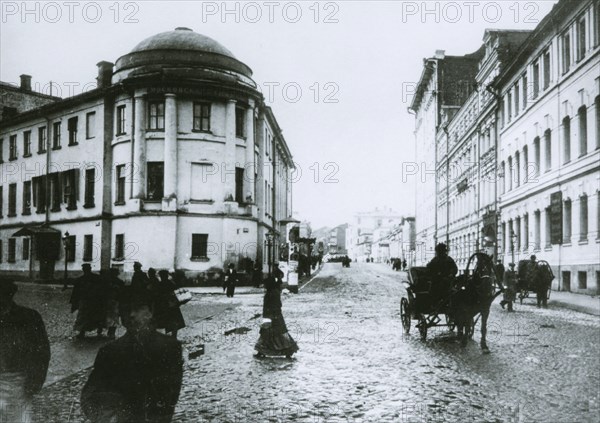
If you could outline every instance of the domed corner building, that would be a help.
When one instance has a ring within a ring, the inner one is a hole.
[[[66,265],[69,276],[75,276],[84,262],[90,262],[94,271],[119,266],[125,279],[131,276],[133,262],[140,261],[145,271],[148,267],[183,270],[188,278],[210,275],[212,270],[234,263],[239,270],[249,270],[254,260],[260,260],[265,268],[277,255],[280,222],[291,215],[290,173],[294,167],[291,154],[270,107],[266,106],[248,67],[217,41],[186,28],[179,28],[146,38],[114,64],[107,62],[98,63],[97,89],[15,114],[1,121],[3,174],[8,175],[0,186],[4,208],[0,221],[1,251],[0,273],[26,279],[61,279]],[[37,170],[22,177],[16,172],[6,172],[11,165]]]

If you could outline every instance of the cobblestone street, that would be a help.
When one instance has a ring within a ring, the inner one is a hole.
[[[174,421],[247,422],[371,422],[596,422],[599,411],[598,384],[600,368],[597,352],[600,347],[600,323],[597,317],[561,309],[538,309],[530,302],[516,307],[517,313],[508,314],[493,304],[487,341],[493,353],[484,356],[479,350],[479,332],[466,348],[462,348],[451,333],[444,328],[430,329],[427,342],[421,342],[414,326],[409,335],[403,335],[399,314],[399,301],[404,292],[401,282],[402,275],[381,264],[353,263],[349,270],[338,264],[327,264],[316,278],[302,288],[298,295],[287,295],[283,303],[283,311],[290,330],[301,349],[293,359],[253,358],[253,347],[258,335],[262,298],[260,294],[236,295],[232,300],[221,296],[204,296],[183,307],[189,327],[180,333],[187,351],[194,351],[201,342],[206,345],[206,354],[186,361],[184,383]],[[79,393],[89,371],[84,370],[45,388],[36,401],[36,412],[41,421],[83,421],[79,408]],[[238,333],[224,335],[225,331],[236,327]],[[214,312],[201,314],[203,307]]]

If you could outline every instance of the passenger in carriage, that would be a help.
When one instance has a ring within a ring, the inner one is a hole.
[[[454,260],[449,256],[446,244],[440,243],[435,248],[435,257],[426,265],[432,279],[432,283],[431,292],[434,297],[443,298],[449,290],[453,279],[459,271]]]

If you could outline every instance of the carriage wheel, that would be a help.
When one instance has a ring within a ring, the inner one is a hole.
[[[405,333],[408,334],[410,330],[411,320],[410,306],[408,301],[407,298],[403,297],[400,304],[400,309],[401,319],[403,327]]]
[[[454,331],[456,326],[456,325],[453,318],[446,314],[445,316],[446,320],[446,323],[450,331]]]
[[[423,341],[425,341],[427,337],[427,329],[428,331],[427,323],[426,319],[424,317],[420,317],[419,322],[417,326],[418,327],[422,342]]]

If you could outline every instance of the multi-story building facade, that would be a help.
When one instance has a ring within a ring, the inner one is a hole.
[[[329,234],[328,245],[328,253],[333,254],[347,254],[346,241],[346,232],[349,224],[341,224],[330,230]]]
[[[7,119],[19,113],[61,100],[61,98],[37,92],[32,89],[32,76],[24,74],[20,76],[20,85],[18,86],[8,83],[0,81],[0,120]]]
[[[388,230],[401,223],[403,218],[399,213],[389,208],[380,209],[376,208],[373,211],[357,213],[354,217],[352,223],[348,225],[346,232],[346,244],[349,257],[353,260],[365,261],[364,260],[376,257],[373,255],[375,246],[373,244],[376,234],[387,233]]]
[[[435,245],[438,241],[439,236],[437,232],[437,196],[439,177],[436,173],[436,165],[442,158],[438,156],[436,141],[441,127],[442,113],[460,108],[474,89],[472,82],[477,72],[477,66],[483,54],[481,49],[474,53],[463,56],[446,56],[444,51],[439,49],[433,57],[424,60],[424,68],[408,111],[415,113],[415,164],[404,164],[404,179],[409,183],[413,182],[416,186],[415,209],[417,213],[416,226],[416,265],[423,265],[433,257]]]
[[[497,99],[488,87],[500,73],[504,65],[515,53],[521,44],[529,36],[530,31],[485,30],[483,49],[484,54],[478,65],[478,71],[471,82],[476,88],[460,108],[447,107],[442,110],[440,128],[437,134],[437,155],[436,174],[438,178],[437,190],[436,229],[438,240],[446,242],[453,257],[461,269],[466,268],[468,259],[473,253],[488,245],[492,246],[496,245],[497,196],[496,189],[497,138],[496,129]]]
[[[507,68],[494,83],[502,102],[500,133],[499,181],[501,222],[500,227],[501,251],[506,261],[517,260],[527,258],[532,254],[549,262],[555,272],[554,289],[597,294],[600,290],[600,54],[600,2],[596,0],[576,2],[561,0],[536,28]]]
[[[270,258],[276,257],[281,220],[291,215],[290,173],[293,168],[292,156],[271,109],[265,106],[250,69],[216,41],[185,28],[178,28],[143,40],[128,54],[119,58],[115,64],[101,61],[98,65],[98,86],[94,90],[32,109],[2,120],[0,131],[0,157],[2,177],[0,188],[0,268],[2,273],[29,278],[52,278],[54,270],[78,271],[82,262],[90,262],[95,270],[117,266],[129,274],[132,261],[140,261],[147,267],[180,269],[192,276],[230,262],[239,263],[242,259],[261,260],[266,266]]]

